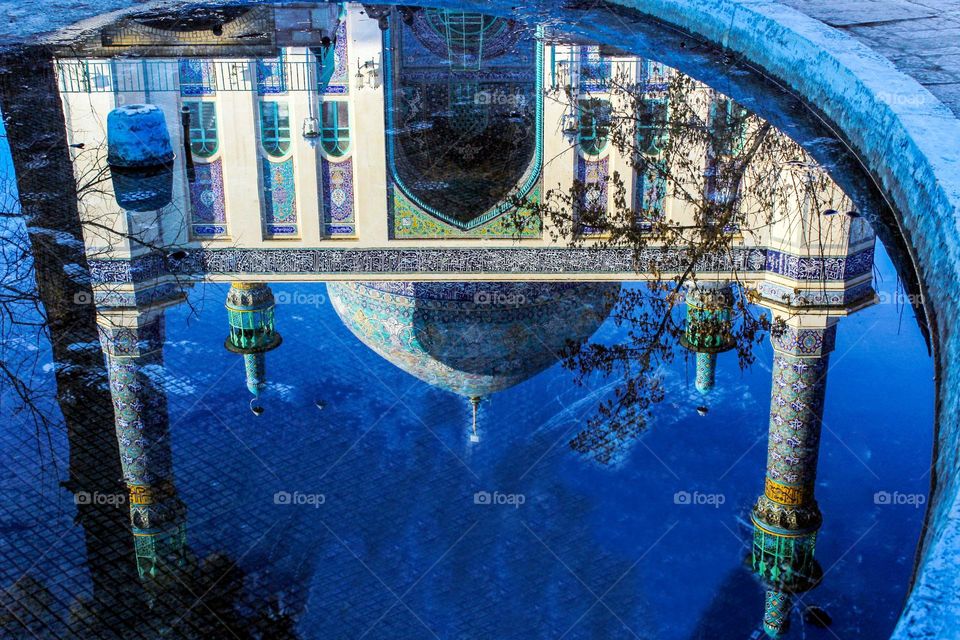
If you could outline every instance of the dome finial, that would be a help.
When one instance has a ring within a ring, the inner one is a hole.
[[[472,429],[473,433],[470,437],[470,442],[479,442],[479,436],[477,430],[477,414],[479,405],[482,399],[481,396],[470,396],[470,402],[472,406],[472,416],[473,420]]]

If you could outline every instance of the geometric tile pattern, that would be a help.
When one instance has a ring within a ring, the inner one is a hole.
[[[834,349],[836,336],[836,324],[826,328],[798,328],[788,325],[782,326],[782,331],[771,332],[771,341],[775,351],[788,355],[800,357],[814,358],[827,355]]]
[[[388,194],[389,219],[393,221],[391,237],[400,239],[449,238],[540,238],[542,225],[539,217],[534,217],[531,210],[527,207],[507,212],[469,230],[461,230],[438,219],[423,210],[415,204],[395,185],[391,185],[388,191],[393,193],[391,198]],[[524,200],[537,205],[541,199],[541,185],[538,180]]]
[[[816,358],[789,356],[778,351],[774,356],[773,380],[770,415],[767,472],[768,477],[777,482],[798,486],[810,485],[815,480],[819,446],[822,414],[825,396],[826,376],[828,361],[827,355]]]
[[[338,162],[331,162],[319,152],[320,161],[321,183],[321,195],[323,210],[323,234],[327,237],[352,237],[356,235],[356,226],[354,206],[354,187],[353,164],[352,158],[347,158]]]
[[[582,189],[578,203],[577,209],[589,211],[593,215],[602,216],[607,210],[608,204],[608,189],[609,155],[597,160],[588,160],[582,155],[578,153],[575,177]],[[578,215],[574,222],[576,232],[585,235],[600,234],[603,230],[581,224]]]
[[[190,97],[216,95],[217,86],[215,65],[213,61],[194,58],[179,59],[179,82],[181,95]]]
[[[191,206],[191,229],[192,235],[200,237],[214,237],[227,235],[224,195],[224,189],[222,169],[222,162],[219,158],[210,163],[194,163],[195,179],[189,183],[189,191]]]
[[[602,324],[617,298],[619,283],[389,283],[330,283],[327,289],[331,303],[342,321],[357,338],[384,358],[412,375],[433,385],[467,397],[482,397],[516,385],[555,363],[564,344],[584,342]]]
[[[337,28],[334,39],[335,43],[331,52],[323,57],[319,75],[320,76],[319,89],[320,93],[328,95],[346,95],[349,91],[350,76],[347,67],[348,59],[348,39],[346,29],[346,20],[341,20]],[[327,65],[333,68],[329,69]]]
[[[767,251],[766,268],[769,272],[778,274],[798,280],[843,280],[866,274],[872,270],[874,251],[873,246],[845,257],[834,257],[814,258],[793,255],[772,249]]]
[[[279,162],[273,162],[265,158],[261,158],[262,166],[263,186],[264,195],[263,199],[265,235],[269,237],[294,237],[298,235],[298,226],[294,169],[293,157]]]

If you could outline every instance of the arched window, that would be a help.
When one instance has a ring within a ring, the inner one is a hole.
[[[718,96],[710,105],[710,138],[714,154],[721,156],[729,156],[738,154],[742,151],[746,140],[746,125],[749,112],[737,103],[723,96]]]
[[[190,143],[192,154],[202,158],[208,158],[216,153],[218,146],[218,140],[217,123],[215,103],[211,102],[191,101],[183,104],[188,107],[190,114]]]
[[[273,157],[283,157],[288,151],[291,143],[289,112],[286,104],[274,101],[265,101],[260,103],[261,144],[266,153]]]
[[[350,148],[350,139],[348,105],[346,101],[326,101],[321,104],[321,146],[326,153],[334,157],[342,157]]]
[[[656,98],[644,97],[638,115],[637,148],[640,153],[647,155],[658,155],[664,150],[669,138],[669,107],[668,98],[664,96]]]
[[[493,35],[495,40],[497,30],[505,24],[502,19],[475,13],[446,9],[427,9],[430,24],[437,33],[446,40],[448,57],[452,70],[479,70],[484,58],[484,43]]]
[[[578,125],[579,131],[578,136],[579,144],[583,152],[589,155],[597,155],[606,147],[611,115],[611,107],[609,101],[597,99],[589,99],[579,101],[579,121]]]

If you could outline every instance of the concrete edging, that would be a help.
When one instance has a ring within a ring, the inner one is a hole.
[[[897,638],[960,638],[960,419],[960,338],[954,328],[960,309],[960,121],[917,81],[895,69],[892,63],[861,43],[789,7],[766,0],[612,0],[734,51],[788,85],[833,122],[898,208],[900,229],[911,248],[924,289],[924,303],[931,323],[938,366],[937,409],[932,494],[913,587],[893,636]]]

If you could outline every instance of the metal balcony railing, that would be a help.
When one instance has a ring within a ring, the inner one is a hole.
[[[326,76],[318,58],[310,54],[296,59],[285,56],[281,59],[259,60],[148,59],[144,60],[126,59],[87,61],[59,59],[54,63],[61,93],[123,93],[176,92],[190,96],[210,95],[223,91],[257,91],[263,94],[271,94],[322,89],[320,79]]]

